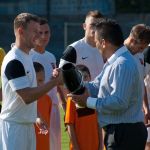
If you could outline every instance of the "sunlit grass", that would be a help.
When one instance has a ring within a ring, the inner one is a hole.
[[[64,112],[61,108],[60,110],[61,114],[61,123],[62,137],[62,150],[69,150],[69,137],[67,131],[65,131],[64,122]]]

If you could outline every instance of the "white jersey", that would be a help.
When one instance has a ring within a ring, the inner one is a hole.
[[[30,104],[25,104],[23,100],[21,98],[17,93],[16,91],[22,89],[29,87],[36,87],[37,85],[35,71],[33,65],[32,59],[31,59],[30,55],[29,55],[25,53],[21,50],[14,46],[8,53],[5,57],[3,62],[2,65],[1,75],[2,85],[2,91],[3,95],[2,108],[0,116],[0,119],[8,121],[11,121],[19,123],[31,123],[35,122],[37,115],[37,104],[38,103],[34,102]]]
[[[146,63],[146,73],[145,80],[144,80],[147,92],[148,102],[150,107],[150,64],[148,63]]]
[[[33,62],[38,62],[42,65],[43,65],[45,73],[45,82],[47,82],[51,79],[52,75],[53,69],[56,68],[56,60],[55,56],[51,53],[47,51],[46,51],[43,53],[39,53],[33,50],[31,50],[30,54],[33,60]],[[58,102],[57,91],[55,87],[53,89],[48,92],[48,94],[51,98],[52,99],[52,103],[58,104]]]
[[[142,94],[144,98],[144,84],[145,70],[144,61],[144,57],[143,53],[138,53],[134,55],[134,57],[138,67],[138,70],[139,72],[142,85]]]
[[[100,54],[98,49],[91,46],[86,42],[84,38],[82,39],[81,39],[68,46],[63,55],[63,56],[60,61],[59,67],[61,67],[66,63],[70,62],[76,64],[76,65],[81,64],[82,64],[88,67],[90,71],[92,81],[99,73],[100,73],[103,67],[104,63],[101,55]]]
[[[146,75],[145,76],[145,80],[144,80],[147,91],[147,93],[149,105],[150,107],[150,44],[149,46],[144,52],[145,67],[146,68],[145,71],[146,69],[145,73]]]

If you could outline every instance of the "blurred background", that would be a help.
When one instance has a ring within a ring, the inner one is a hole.
[[[106,16],[117,20],[122,27],[124,34],[124,38],[128,35],[130,30],[133,25],[140,23],[144,23],[150,25],[150,0],[0,0],[0,47],[4,48],[7,53],[10,49],[10,45],[15,41],[13,30],[13,21],[16,15],[22,12],[26,12],[33,13],[37,15],[45,17],[48,19],[52,34],[47,50],[53,53],[56,57],[58,63],[60,56],[61,58],[62,53],[67,45],[83,37],[84,36],[84,32],[82,28],[82,23],[84,22],[85,16],[88,11],[97,9],[101,12]]]

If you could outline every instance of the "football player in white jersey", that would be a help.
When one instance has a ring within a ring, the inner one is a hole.
[[[37,62],[43,65],[45,72],[45,82],[48,82],[52,76],[53,69],[56,68],[56,60],[55,56],[51,53],[45,50],[50,38],[51,34],[48,22],[45,18],[41,18],[40,21],[39,35],[39,39],[36,41],[36,45],[34,49],[32,49],[30,53],[34,62]],[[50,120],[50,149],[53,150],[61,150],[61,131],[60,116],[59,105],[59,101],[57,95],[57,88],[55,87],[48,92],[48,94],[51,98],[52,102],[52,106]]]
[[[146,122],[146,124],[149,119],[150,121],[150,114],[148,101],[146,88],[144,84],[145,73],[144,58],[143,52],[146,47],[147,49],[149,42],[150,44],[150,27],[143,24],[138,24],[134,26],[133,26],[130,33],[129,37],[126,39],[124,43],[126,46],[130,51],[133,55],[137,64],[139,71],[140,76],[143,87],[142,86],[143,100],[144,98],[143,105],[145,115]],[[145,146],[150,148],[150,144],[149,143]],[[149,150],[150,150],[150,149],[146,149]]]
[[[145,77],[144,82],[146,87],[147,93],[147,95],[149,106],[150,109],[150,44],[149,46],[144,52],[145,67]],[[150,125],[148,128],[148,135],[146,149],[144,150],[150,150]],[[148,123],[150,123],[149,121]]]
[[[83,29],[85,30],[85,37],[75,42],[68,46],[64,52],[62,58],[61,56],[59,67],[61,67],[66,63],[70,62],[77,65],[78,64],[82,64],[89,67],[88,68],[90,69],[91,76],[93,80],[101,71],[104,63],[102,57],[99,53],[97,48],[95,47],[94,34],[94,30],[92,26],[93,23],[98,19],[103,17],[103,15],[99,12],[95,10],[96,11],[91,11],[86,15],[85,22],[83,25]]]
[[[37,105],[36,101],[39,97],[43,95],[55,86],[57,85],[60,78],[55,76],[52,80],[41,86],[37,87],[36,77],[32,59],[30,55],[29,56],[29,51],[34,47],[35,41],[39,38],[39,34],[38,30],[39,26],[39,17],[32,14],[26,13],[18,14],[14,20],[14,31],[16,39],[15,44],[10,51],[6,55],[2,64],[1,76],[2,82],[2,93],[3,95],[2,108],[0,116],[0,150],[36,150],[35,134],[34,127],[33,123],[35,123],[37,116]]]

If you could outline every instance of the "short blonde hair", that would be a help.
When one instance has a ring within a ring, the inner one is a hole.
[[[14,20],[14,30],[20,27],[23,27],[25,30],[27,27],[27,26],[30,22],[31,21],[39,22],[39,17],[35,15],[28,13],[22,13],[18,15],[17,16]]]
[[[103,18],[104,16],[97,10],[92,10],[94,11],[89,11],[86,16],[86,18],[90,17],[97,18]]]

